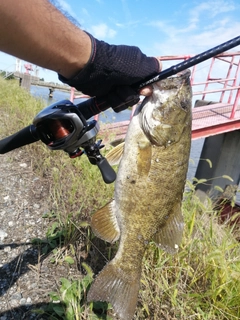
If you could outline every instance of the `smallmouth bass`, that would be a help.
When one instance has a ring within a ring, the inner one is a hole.
[[[125,142],[113,149],[108,157],[109,160],[121,157],[121,159],[115,184],[114,200],[94,214],[92,218],[92,229],[97,236],[108,242],[114,242],[120,238],[119,248],[114,259],[107,264],[95,279],[88,293],[88,301],[106,301],[111,303],[118,318],[122,320],[131,320],[135,312],[140,284],[142,261],[146,247],[150,241],[155,241],[157,245],[172,253],[176,251],[181,242],[183,227],[183,219],[181,211],[181,205],[188,167],[191,141],[191,123],[192,93],[190,83],[190,71],[186,70],[173,77],[160,81],[153,85],[153,92],[152,96],[145,98],[141,105],[137,108],[130,123],[126,137]]]

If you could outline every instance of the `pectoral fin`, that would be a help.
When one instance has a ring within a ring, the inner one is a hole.
[[[120,231],[116,217],[114,207],[115,209],[115,202],[114,200],[96,212],[92,217],[91,226],[93,231],[96,236],[106,241],[111,243],[116,241],[119,239],[120,235]]]
[[[115,147],[121,143],[125,141],[125,138],[121,138],[117,139],[113,141],[111,141],[110,145],[114,147]]]
[[[181,205],[179,204],[175,209],[167,218],[166,224],[155,234],[154,240],[159,247],[170,253],[175,253],[178,249],[181,243],[184,225],[183,218],[181,211]]]
[[[143,140],[139,139],[138,144],[138,148],[137,167],[137,171],[140,177],[141,176],[146,176],[150,173],[149,172],[151,166],[152,152],[152,146],[149,140],[145,139]]]
[[[122,157],[124,148],[125,142],[123,142],[119,144],[107,153],[106,158],[108,161],[110,165],[118,165]]]

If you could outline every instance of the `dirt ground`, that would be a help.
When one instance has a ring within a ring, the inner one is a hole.
[[[78,269],[73,266],[53,264],[49,262],[49,256],[41,256],[40,248],[36,245],[31,244],[32,238],[37,238],[44,239],[48,226],[48,220],[42,218],[43,215],[49,211],[49,185],[47,179],[43,179],[36,176],[32,169],[31,161],[22,149],[13,151],[4,155],[0,155],[0,262],[0,320],[21,319],[48,319],[48,317],[32,313],[31,310],[40,308],[46,306],[49,301],[48,292],[56,290],[59,277],[68,277],[69,274],[78,273]]]

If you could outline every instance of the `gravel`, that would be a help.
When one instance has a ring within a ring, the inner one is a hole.
[[[69,273],[69,267],[51,264],[48,257],[41,256],[39,246],[32,246],[32,239],[37,238],[44,239],[48,226],[48,220],[41,217],[49,210],[49,187],[47,179],[39,178],[32,170],[30,161],[23,149],[13,151],[4,155],[0,155],[0,261],[0,320],[21,319],[47,319],[47,317],[32,312],[32,309],[41,308],[45,306],[49,303],[49,298],[48,293],[57,289],[58,279],[62,276],[67,277]]]

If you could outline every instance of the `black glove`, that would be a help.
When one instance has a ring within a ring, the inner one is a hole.
[[[160,70],[158,59],[148,57],[142,53],[140,49],[132,46],[118,45],[110,45],[102,41],[100,41],[89,35],[92,42],[92,51],[91,56],[86,66],[80,71],[78,75],[71,79],[67,79],[60,75],[59,74],[59,79],[63,82],[90,96],[95,96],[101,100],[99,101],[105,101],[105,106],[104,110],[106,110],[106,105],[113,108],[115,112],[121,111],[135,104],[139,101],[139,94],[137,88],[133,89],[131,86],[144,80],[148,77],[156,75]]]

